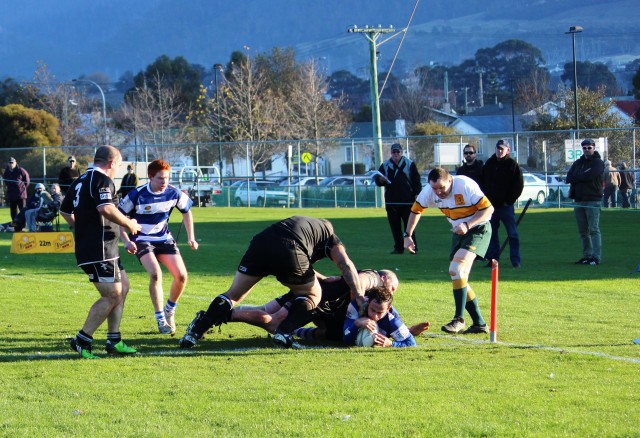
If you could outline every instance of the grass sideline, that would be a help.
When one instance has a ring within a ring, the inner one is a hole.
[[[637,319],[640,242],[637,211],[605,210],[601,219],[604,246],[603,265],[593,267],[573,265],[582,254],[572,210],[529,210],[520,227],[523,267],[518,271],[505,264],[500,275],[498,344],[488,344],[488,336],[447,336],[438,330],[453,314],[453,300],[448,273],[449,226],[439,212],[429,210],[418,226],[419,255],[389,256],[392,243],[383,209],[261,209],[207,208],[194,210],[200,248],[196,253],[187,248],[183,231],[180,246],[190,273],[189,284],[177,312],[178,334],[182,333],[196,311],[207,307],[212,297],[226,289],[251,236],[272,222],[297,213],[330,219],[358,267],[389,268],[397,271],[401,284],[395,303],[407,324],[430,319],[434,329],[419,337],[417,349],[343,348],[327,345],[295,351],[275,350],[264,332],[241,324],[223,326],[221,333],[212,333],[193,351],[177,350],[177,339],[156,334],[146,275],[134,257],[124,254],[122,259],[133,283],[122,324],[123,337],[141,353],[134,357],[80,361],[64,341],[80,328],[97,293],[76,266],[73,255],[10,255],[10,233],[0,233],[0,279],[3,307],[0,338],[1,436],[82,436],[90,434],[113,436],[266,436],[517,436],[637,436],[637,407],[640,400],[640,347],[630,342],[640,335],[640,324]],[[490,271],[477,262],[470,277],[486,319],[489,315]],[[260,304],[282,292],[282,287],[270,277],[247,298],[246,303]],[[103,356],[104,326],[96,334],[96,353]],[[321,272],[336,273],[331,263],[322,260],[317,267]],[[8,209],[1,209],[0,222],[8,221]],[[170,226],[176,233],[178,214]]]

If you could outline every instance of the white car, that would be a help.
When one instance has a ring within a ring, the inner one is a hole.
[[[321,176],[318,177],[313,176],[309,177],[294,178],[290,182],[288,179],[284,179],[279,185],[284,187],[289,186],[299,186],[297,185],[306,186],[313,186],[317,185],[316,182],[319,182],[325,179],[325,177]]]
[[[354,177],[350,176],[338,176],[336,177],[331,177],[327,178],[320,182],[319,186],[329,187],[336,186],[354,186]],[[355,176],[355,186],[366,186],[371,185],[371,181],[370,177],[360,176]]]
[[[294,206],[296,200],[294,192],[290,192],[270,181],[242,181],[238,186],[234,196],[236,206],[243,206],[247,205],[259,207],[268,206],[278,206],[285,207]]]
[[[546,177],[549,195],[550,198],[556,198],[558,191],[561,196],[561,200],[569,198],[570,185],[566,183],[565,177],[563,176],[553,174]]]
[[[520,203],[525,203],[530,197],[536,203],[540,205],[544,204],[548,195],[548,188],[546,182],[536,175],[529,173],[523,173],[524,189],[518,201]]]

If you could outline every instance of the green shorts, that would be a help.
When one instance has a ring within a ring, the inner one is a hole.
[[[452,242],[450,256],[450,261],[456,253],[459,249],[464,249],[473,253],[481,257],[484,257],[487,251],[491,238],[492,231],[490,223],[488,222],[481,225],[477,225],[472,228],[464,235],[452,234]]]

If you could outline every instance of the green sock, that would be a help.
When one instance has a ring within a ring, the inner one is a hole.
[[[479,308],[478,302],[476,296],[471,300],[466,302],[466,307],[465,305],[467,311],[470,315],[472,319],[474,325],[486,325]]]
[[[460,288],[455,288],[457,281],[454,280],[454,287],[453,292],[456,309],[455,317],[464,318],[465,305],[467,298],[467,288],[466,284]]]

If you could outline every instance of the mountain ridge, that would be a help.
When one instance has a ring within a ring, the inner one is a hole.
[[[57,0],[55,4],[40,0],[4,0],[0,4],[0,76],[27,79],[33,75],[37,60],[44,60],[59,79],[64,80],[98,71],[104,72],[114,81],[127,70],[137,73],[161,55],[185,57],[189,61],[209,68],[215,63],[226,63],[232,51],[247,47],[250,54],[261,53],[277,46],[290,46],[295,48],[301,59],[316,58],[322,60],[328,70],[346,69],[355,72],[368,68],[368,48],[363,36],[346,33],[347,27],[382,24],[402,29],[407,23],[415,1],[397,1],[369,0],[365,7],[357,0],[326,0],[322,2],[307,0],[270,0],[267,8],[262,0],[239,0],[231,7],[226,0],[194,0],[187,2],[164,0],[131,3],[124,0],[93,0],[89,6],[81,0]],[[640,34],[636,29],[640,16],[635,0],[545,0],[510,2],[503,0],[436,0],[429,2],[422,0],[418,5],[415,16],[399,54],[399,68],[406,69],[430,63],[455,64],[472,57],[477,50],[511,38],[522,39],[540,48],[549,66],[571,60],[570,36],[564,34],[571,25],[581,25],[585,30],[577,38],[577,59],[606,60],[616,57],[640,57]],[[399,43],[400,37],[381,46],[380,69],[387,68]]]

